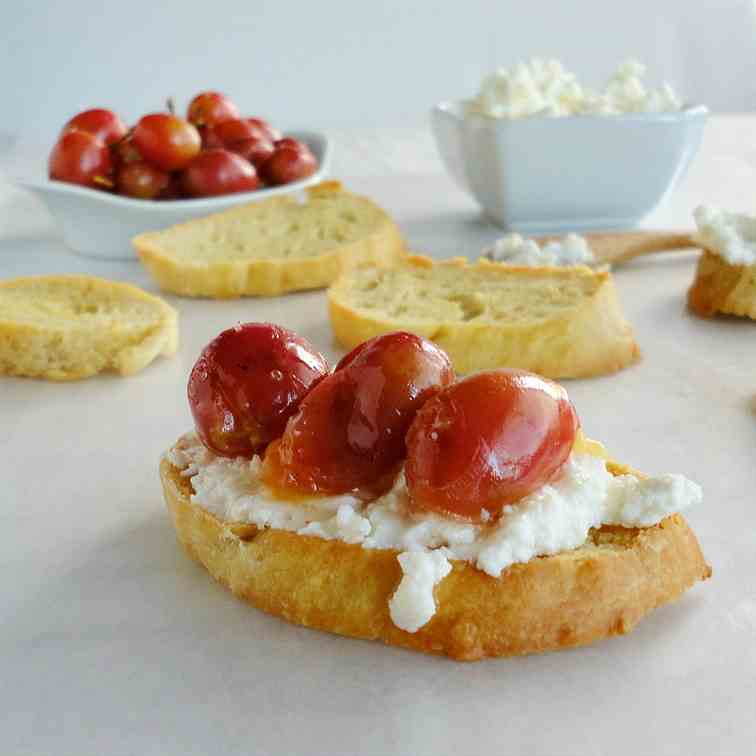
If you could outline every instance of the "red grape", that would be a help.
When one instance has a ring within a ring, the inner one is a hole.
[[[317,162],[310,150],[304,144],[301,149],[297,149],[287,145],[276,148],[273,154],[260,168],[261,176],[268,184],[279,185],[286,184],[309,176],[317,170]]]
[[[182,174],[182,186],[186,194],[193,197],[208,197],[257,189],[261,184],[254,167],[248,161],[236,154],[224,149],[212,149],[203,151],[192,161]]]
[[[170,174],[169,180],[166,186],[160,192],[156,199],[161,200],[170,200],[181,199],[185,197],[179,176],[176,174]]]
[[[224,331],[205,347],[191,373],[188,384],[188,397],[198,434],[204,445],[222,456],[250,456],[259,452],[273,439],[281,435],[288,419],[297,409],[302,399],[329,370],[328,362],[305,340],[285,328],[265,323],[247,323]]]
[[[112,188],[112,179],[113,165],[109,149],[104,143],[88,132],[74,130],[66,133],[61,136],[50,154],[48,168],[51,179],[99,189]]]
[[[143,159],[139,151],[134,144],[133,138],[133,134],[128,134],[111,145],[112,155],[117,166],[142,161]]]
[[[183,169],[201,150],[201,139],[198,131],[192,124],[174,115],[165,113],[144,115],[137,124],[133,133],[133,142],[144,159],[162,170],[170,172]]]
[[[273,144],[266,137],[246,139],[228,146],[228,149],[234,152],[247,160],[255,166],[255,168],[260,168],[263,164],[267,162],[274,152]]]
[[[252,138],[259,138],[265,136],[265,132],[257,126],[250,122],[250,119],[237,118],[228,120],[215,124],[212,128],[214,134],[220,141],[224,147],[240,141]]]
[[[276,149],[287,147],[300,151],[309,150],[309,148],[302,142],[294,138],[290,137],[285,137],[276,141],[274,145]]]
[[[377,494],[392,484],[391,478],[405,454],[405,434],[417,411],[435,392],[453,381],[454,373],[447,355],[437,347],[421,337],[406,332],[395,332],[376,338],[358,348],[359,352],[346,366],[323,379],[304,399],[296,415],[291,418],[281,439],[270,446],[265,458],[265,477],[274,487],[335,494],[362,488]]]
[[[64,126],[61,135],[74,130],[83,131],[91,134],[107,145],[111,145],[124,137],[127,132],[127,128],[121,119],[113,111],[98,108],[84,111],[71,118]]]
[[[171,180],[171,175],[146,162],[136,162],[126,163],[120,166],[116,174],[116,190],[119,194],[140,199],[157,199],[167,188]]]
[[[471,521],[484,520],[484,509],[492,516],[498,515],[504,505],[513,503],[551,480],[560,470],[570,454],[579,424],[577,416],[564,388],[540,376],[520,370],[502,369],[473,375],[441,391],[418,412],[407,434],[407,459],[405,469],[412,510],[428,510]]]
[[[224,146],[221,140],[217,135],[213,126],[197,126],[198,130],[200,134],[202,147],[204,149],[208,149],[223,148]]]
[[[197,126],[210,126],[226,120],[239,118],[239,111],[235,104],[226,96],[218,92],[208,91],[199,94],[192,99],[187,111],[187,120]]]
[[[266,120],[259,118],[247,118],[246,120],[251,124],[255,126],[263,132],[268,138],[268,139],[274,143],[282,138],[282,134],[279,130],[272,127]]]
[[[218,145],[243,157],[257,167],[261,166],[274,152],[273,144],[259,127],[251,123],[251,119],[234,119],[221,122],[212,127],[208,127],[209,131],[205,139],[207,146]]]

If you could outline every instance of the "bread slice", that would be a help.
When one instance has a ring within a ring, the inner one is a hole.
[[[139,258],[162,289],[182,296],[224,298],[279,295],[288,292],[327,287],[341,272],[364,264],[391,265],[404,255],[404,243],[397,227],[383,210],[366,198],[344,191],[338,182],[326,182],[306,190],[308,198],[303,203],[290,196],[271,198],[184,223],[162,231],[141,234],[133,239]]]
[[[527,369],[551,378],[587,377],[608,373],[627,367],[640,357],[631,327],[623,317],[611,274],[582,267],[564,268],[535,268],[515,267],[483,260],[471,264],[462,258],[437,263],[423,256],[412,256],[393,269],[365,269],[346,273],[335,282],[328,293],[330,320],[337,342],[350,349],[375,335],[396,330],[409,330],[433,340],[448,353],[459,373],[506,366]]]
[[[688,303],[690,310],[703,317],[710,317],[718,313],[729,314],[756,319],[756,265],[747,266],[730,264],[719,256],[705,249],[699,260],[694,281],[688,292]]]
[[[142,369],[160,354],[167,356],[175,354],[178,343],[177,312],[160,299],[132,285],[92,277],[72,275],[29,277],[0,281],[0,374],[35,377],[59,381],[82,379],[109,369],[126,376]]]
[[[587,543],[578,549],[509,566],[497,579],[462,561],[452,561],[452,571],[435,589],[436,613],[428,623],[412,634],[393,624],[388,604],[403,575],[394,549],[366,549],[358,545],[275,529],[258,529],[252,524],[224,522],[192,502],[191,480],[165,458],[160,468],[163,491],[181,545],[220,583],[261,610],[307,627],[464,660],[528,654],[577,646],[630,631],[646,613],[679,597],[687,588],[711,575],[694,534],[680,514],[669,517],[656,526],[641,529],[606,526],[591,531]],[[609,470],[616,475],[630,472],[627,467],[608,462]]]

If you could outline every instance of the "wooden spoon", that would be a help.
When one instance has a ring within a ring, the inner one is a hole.
[[[676,231],[641,230],[635,231],[600,232],[582,234],[587,241],[595,256],[597,264],[616,264],[626,262],[637,257],[662,252],[695,248],[699,246],[688,233]],[[541,236],[534,239],[541,245],[549,242],[562,240],[564,236]]]

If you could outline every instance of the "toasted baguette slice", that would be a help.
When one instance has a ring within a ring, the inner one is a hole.
[[[522,268],[481,260],[471,265],[463,257],[439,263],[422,256],[409,256],[405,263],[392,269],[365,269],[347,273],[337,280],[328,292],[330,320],[337,341],[349,349],[376,335],[395,330],[409,330],[433,340],[449,354],[457,370],[463,373],[504,366],[524,368],[552,378],[588,377],[613,372],[632,364],[640,355],[631,328],[622,315],[611,273],[593,271],[585,267],[561,268]]]
[[[744,266],[730,264],[716,254],[705,249],[699,260],[694,281],[688,292],[688,303],[690,310],[703,317],[710,317],[718,313],[729,314],[756,319],[756,265]]]
[[[177,312],[160,299],[132,285],[86,276],[40,276],[0,281],[0,374],[35,377],[59,381],[82,379],[109,369],[126,376],[142,369],[160,354],[168,356],[175,353],[178,345]]]
[[[225,522],[190,501],[193,491],[189,478],[164,458],[160,468],[163,491],[180,543],[216,580],[259,609],[307,627],[464,660],[535,653],[581,645],[630,631],[646,613],[679,597],[687,588],[711,575],[696,538],[681,515],[670,516],[656,526],[640,529],[607,526],[591,531],[587,543],[578,549],[509,566],[497,579],[462,561],[452,561],[452,572],[435,588],[436,612],[432,619],[415,633],[405,632],[392,623],[388,605],[403,575],[394,549],[373,549],[277,529],[257,529],[254,525]],[[615,475],[631,472],[626,467],[608,462],[609,469]]]
[[[344,191],[338,182],[326,182],[307,190],[307,201],[301,203],[289,195],[252,203],[161,231],[142,234],[134,238],[133,243],[142,262],[162,289],[184,296],[221,298],[280,295],[287,292],[327,287],[343,271],[365,264],[390,265],[405,255],[404,244],[398,228],[384,211],[366,198]]]

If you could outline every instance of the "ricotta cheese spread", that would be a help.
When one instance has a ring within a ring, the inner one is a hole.
[[[500,68],[485,78],[477,95],[468,105],[469,112],[496,118],[516,119],[535,116],[558,117],[581,115],[613,115],[627,113],[680,111],[682,102],[670,85],[666,84],[657,89],[647,89],[643,81],[647,66],[635,60],[625,61],[611,77],[601,93],[582,86],[575,74],[567,70],[560,61],[535,58],[529,61],[519,63],[510,69]]]
[[[492,246],[483,252],[483,256],[494,261],[516,266],[538,267],[549,266],[565,266],[590,265],[596,262],[595,257],[586,239],[576,234],[569,234],[558,241],[549,242],[542,247],[535,241],[524,237],[516,233],[510,233],[497,240]]]
[[[700,205],[694,212],[697,231],[693,236],[694,241],[716,254],[731,265],[756,265],[756,216],[735,213]]]
[[[261,478],[261,459],[223,458],[207,450],[194,434],[188,434],[165,457],[190,480],[194,490],[191,501],[225,521],[243,522],[328,539],[337,539],[369,549],[396,549],[403,576],[388,606],[394,624],[413,633],[429,621],[435,612],[434,588],[452,570],[451,560],[463,560],[495,578],[512,564],[581,547],[586,541],[590,529],[606,524],[645,528],[701,502],[703,492],[698,485],[678,474],[643,479],[630,475],[612,476],[603,459],[586,453],[573,453],[557,477],[515,504],[506,506],[497,521],[482,525],[455,521],[432,513],[410,514],[407,509],[408,493],[403,471],[399,473],[390,491],[368,504],[351,494],[307,498],[289,502],[274,497]]]

